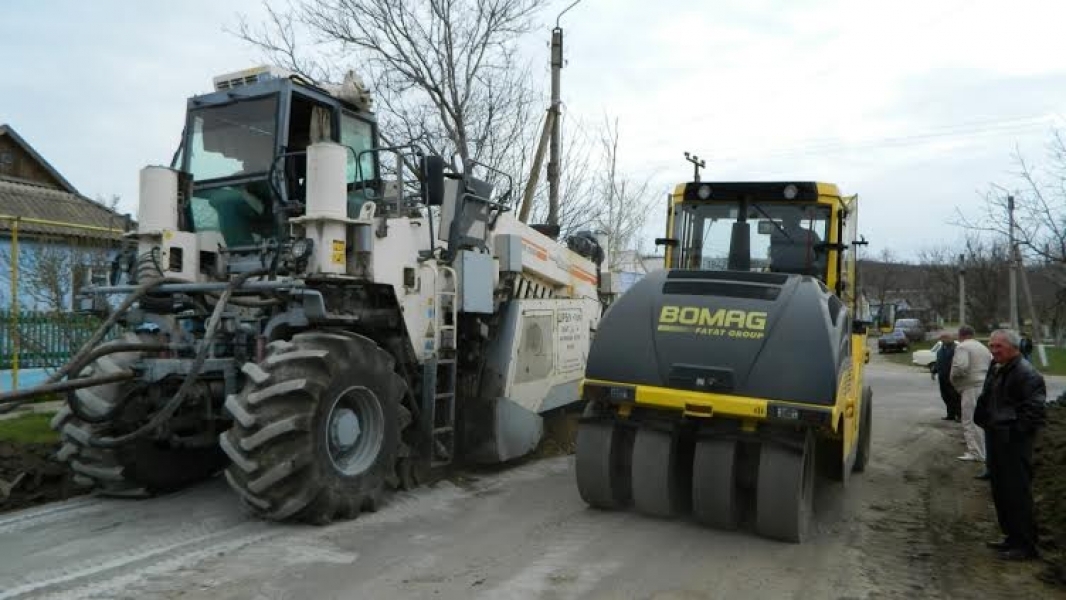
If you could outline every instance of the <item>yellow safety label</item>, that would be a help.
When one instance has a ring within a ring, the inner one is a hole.
[[[345,264],[345,242],[341,240],[332,240],[332,254],[331,259],[334,264]]]

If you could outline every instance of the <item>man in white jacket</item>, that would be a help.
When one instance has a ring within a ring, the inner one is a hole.
[[[974,339],[974,329],[966,324],[959,328],[958,335],[959,342],[956,347],[951,368],[951,382],[961,396],[961,415],[967,451],[957,458],[961,460],[983,462],[985,458],[984,431],[974,423],[974,410],[991,361],[991,354],[987,347]]]

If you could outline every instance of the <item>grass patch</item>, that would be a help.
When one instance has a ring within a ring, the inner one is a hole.
[[[1049,347],[1045,347],[1049,364],[1046,368],[1041,363],[1039,357],[1039,351],[1034,348],[1032,359],[1035,366],[1043,373],[1049,375],[1066,375],[1066,348]]]
[[[1040,363],[1038,350],[1034,349],[1031,359],[1033,364],[1042,373],[1046,375],[1066,375],[1066,348],[1051,347],[1045,346],[1049,364],[1046,368]],[[902,365],[912,365],[912,352],[923,349],[929,349],[935,344],[937,340],[927,340],[920,342],[912,343],[907,351],[887,353],[882,356],[886,361]],[[988,339],[978,339],[983,345],[988,346]],[[918,365],[913,365],[916,369],[920,369]]]
[[[924,349],[930,349],[936,342],[936,340],[926,340],[928,341],[915,342],[911,343],[907,350],[900,352],[891,352],[881,355],[886,361],[903,365],[912,365],[912,352]],[[916,370],[920,367],[915,366]]]
[[[0,420],[0,441],[6,441],[16,443],[55,443],[59,441],[58,433],[52,430],[48,424],[55,413],[31,413],[10,419]]]

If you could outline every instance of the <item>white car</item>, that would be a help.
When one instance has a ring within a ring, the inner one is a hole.
[[[942,341],[937,341],[933,347],[927,350],[919,350],[912,353],[912,364],[927,368],[931,373],[935,367],[936,355],[942,345]]]

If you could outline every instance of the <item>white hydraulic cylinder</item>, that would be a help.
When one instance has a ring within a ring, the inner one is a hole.
[[[138,233],[144,234],[165,232],[178,230],[178,173],[170,168],[159,166],[147,166],[140,171],[138,221]]]
[[[314,241],[313,271],[325,274],[342,274],[346,273],[347,165],[348,148],[330,141],[309,145],[307,152],[307,185],[305,221],[307,225],[307,233]]]

